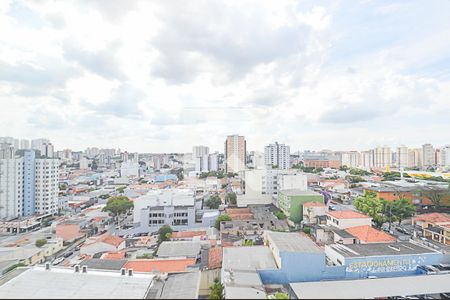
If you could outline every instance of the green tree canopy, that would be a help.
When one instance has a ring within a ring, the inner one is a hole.
[[[236,205],[237,203],[237,198],[236,193],[232,192],[231,193],[227,193],[225,197],[225,202],[232,205]]]
[[[129,197],[123,196],[114,196],[109,198],[107,204],[103,209],[103,211],[106,211],[112,213],[115,217],[125,213],[129,211],[130,209],[134,207],[134,203],[127,198]]]
[[[223,285],[220,283],[218,278],[215,278],[214,280],[214,284],[209,287],[210,291],[210,293],[208,299],[224,299],[223,290]]]
[[[356,198],[353,203],[356,209],[365,214],[371,217],[376,226],[380,228],[386,221],[386,217],[382,214],[384,209],[383,204],[380,200],[376,198],[376,194],[373,192],[366,192],[364,196]]]
[[[210,196],[208,200],[207,199],[206,204],[209,208],[214,209],[218,209],[219,207],[222,203],[221,199],[220,199],[219,195],[215,194],[217,195]]]
[[[223,214],[221,215],[216,219],[215,226],[219,231],[220,229],[220,223],[223,221],[230,221],[232,220],[230,216],[227,214]]]
[[[167,241],[170,240],[171,235],[173,231],[171,227],[168,225],[163,225],[158,231],[158,239],[157,243],[159,244],[163,242],[163,241]]]
[[[40,247],[39,248],[45,245],[46,243],[47,245],[47,240],[45,239],[37,239],[35,243],[36,247]]]

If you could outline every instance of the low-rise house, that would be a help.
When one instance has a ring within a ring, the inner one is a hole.
[[[383,231],[375,229],[371,226],[366,225],[362,226],[351,227],[344,230],[356,238],[356,242],[361,244],[376,243],[393,243],[397,241],[396,238]]]
[[[56,236],[62,238],[64,242],[65,241],[69,242],[77,239],[83,236],[84,234],[81,230],[81,228],[79,222],[75,222],[67,221],[56,225],[55,230],[56,228]]]
[[[422,228],[424,237],[427,237],[441,244],[450,245],[450,215],[443,213],[432,213],[426,214],[419,215],[413,218],[412,222]]]
[[[194,258],[198,258],[200,254],[201,248],[201,243],[198,241],[166,241],[162,242],[158,249],[157,254],[158,258],[170,258],[179,257]]]
[[[325,216],[328,210],[326,205],[322,203],[318,202],[305,202],[307,203],[303,203],[303,220],[304,224],[315,224],[319,223],[317,217],[321,216]]]
[[[125,248],[126,244],[126,240],[117,236],[114,236],[109,233],[105,233],[99,236],[88,238],[80,250],[80,254],[87,254],[92,255],[96,253],[103,252],[116,252],[121,250]]]
[[[124,266],[125,269],[131,269],[135,272],[141,272],[148,273],[152,272],[169,273],[175,273],[188,272],[190,266],[196,265],[196,258],[181,258],[179,259],[141,259],[131,260],[127,262]]]
[[[349,210],[344,210],[340,211],[331,211],[327,212],[327,225],[336,227],[340,229],[345,229],[351,227],[369,225],[367,226],[372,226],[372,218],[358,212]]]
[[[190,241],[194,239],[205,239],[207,238],[207,234],[205,230],[199,230],[195,231],[189,231],[173,232],[171,235],[171,240],[174,241]]]

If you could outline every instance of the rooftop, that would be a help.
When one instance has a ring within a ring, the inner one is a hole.
[[[198,299],[199,290],[200,286],[200,272],[191,272],[182,274],[178,274],[170,275],[165,282],[162,290],[159,294],[155,295],[157,299]]]
[[[142,299],[146,297],[147,291],[152,282],[154,275],[146,274],[135,274],[132,276],[121,276],[119,272],[97,271],[90,270],[86,273],[75,273],[72,268],[66,268],[52,267],[50,271],[46,271],[41,265],[27,270],[0,286],[0,298],[5,299],[16,298],[35,299],[39,298],[44,299],[136,299]]]
[[[294,189],[287,189],[285,190],[281,190],[280,193],[281,193],[288,196],[308,195],[320,196],[322,194],[312,191],[308,190]]]
[[[331,211],[327,212],[327,214],[337,219],[352,219],[371,218],[368,216],[355,211],[349,210],[342,210],[340,211]]]
[[[196,263],[196,259],[192,258],[186,259],[144,259],[132,260],[127,262],[124,267],[127,269],[132,269],[137,272],[152,272],[156,271],[166,273],[182,272],[186,272],[188,267],[193,265]]]
[[[152,207],[157,206],[193,206],[195,202],[194,190],[188,189],[179,189],[176,188],[172,189],[163,189],[149,190],[147,194],[138,198],[134,200],[135,205],[144,206],[148,206]]]
[[[102,259],[95,258],[91,259],[85,260],[80,263],[80,265],[84,266],[84,265],[88,266],[89,269],[106,270],[119,270],[124,266],[127,261],[122,259],[121,260],[115,259],[114,260],[108,259]]]
[[[298,299],[362,299],[385,298],[395,296],[406,296],[426,294],[437,294],[450,292],[450,274],[427,275],[402,277],[354,280],[332,281],[309,282],[291,283],[290,286]]]
[[[204,236],[206,235],[206,231],[203,231],[199,230],[197,231],[190,231],[174,232],[172,233],[171,238],[175,239],[184,238],[192,238],[198,236]]]
[[[125,257],[125,252],[107,252],[109,253],[104,253],[101,257],[101,259],[112,260],[123,260]]]
[[[201,246],[200,242],[194,241],[166,241],[161,243],[158,250],[157,255],[159,257],[196,257],[200,252]]]
[[[361,226],[351,227],[344,230],[346,231],[360,240],[366,243],[372,243],[395,242],[396,238],[390,235],[383,231],[378,230],[370,226],[366,225],[367,226]]]
[[[449,215],[445,213],[427,213],[429,214],[424,214],[418,215],[414,218],[416,222],[417,221],[423,221],[433,223],[450,223],[450,215]]]
[[[437,253],[437,251],[432,249],[415,243],[407,242],[399,242],[394,244],[390,243],[383,243],[361,244],[352,244],[344,245],[336,244],[328,246],[336,251],[340,254],[345,257],[355,257],[378,256],[382,255],[385,256],[410,255],[416,254]]]
[[[229,247],[223,248],[223,260],[222,265],[223,269],[244,270],[269,269],[276,269],[277,267],[275,262],[271,251],[268,247],[264,246],[252,246],[248,247]]]
[[[322,249],[308,237],[302,233],[290,233],[278,232],[266,231],[265,234],[267,235],[280,251],[291,252],[316,253],[323,253]]]
[[[223,248],[221,247],[213,247],[209,249],[208,258],[208,269],[214,269],[221,268],[222,264]]]
[[[304,204],[303,202],[303,207],[325,207],[327,206],[323,203],[317,202],[305,202]]]

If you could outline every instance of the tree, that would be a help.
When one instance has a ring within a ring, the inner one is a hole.
[[[376,198],[376,194],[373,192],[367,192],[364,196],[356,198],[353,203],[356,208],[363,213],[371,217],[376,226],[380,228],[386,221],[386,217],[383,213],[384,208],[382,201]]]
[[[225,202],[230,204],[232,205],[236,205],[237,203],[237,198],[236,193],[232,192],[231,193],[227,193],[225,197]]]
[[[118,187],[116,190],[118,193],[123,194],[126,187],[124,186],[120,186],[122,187]]]
[[[230,216],[227,214],[223,214],[219,216],[216,220],[215,225],[216,229],[220,230],[220,223],[224,221],[230,221],[232,220]]]
[[[215,278],[214,280],[214,284],[209,287],[210,291],[210,293],[208,299],[224,299],[223,290],[223,285],[220,283],[218,278]]]
[[[214,209],[218,209],[222,202],[219,196],[217,194],[212,196],[206,201],[206,204],[209,208]]]
[[[243,244],[243,246],[253,246],[254,245],[253,240],[245,240]]]
[[[40,248],[46,244],[47,244],[47,240],[45,239],[37,239],[35,243],[36,247],[39,247]]]
[[[400,226],[402,221],[415,215],[416,211],[416,210],[415,206],[411,204],[407,198],[402,197],[402,198],[393,202],[393,213],[395,217],[398,221]]]
[[[277,292],[275,295],[275,299],[289,299],[289,295],[286,293]]]
[[[281,211],[277,211],[276,213],[275,211],[275,216],[280,220],[284,220],[286,219],[286,215]]]
[[[168,241],[170,238],[173,231],[171,227],[168,225],[163,225],[158,231],[158,242],[157,240],[158,245],[162,243],[164,241]]]
[[[444,199],[449,197],[450,193],[449,190],[440,190],[433,189],[423,192],[424,196],[426,196],[432,203],[438,209],[442,207]]]
[[[103,209],[103,211],[112,213],[113,215],[116,219],[118,221],[119,216],[126,213],[131,209],[134,207],[134,203],[127,198],[129,197],[123,196],[114,196],[109,198],[107,204]]]

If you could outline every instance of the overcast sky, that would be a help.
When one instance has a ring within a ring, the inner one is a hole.
[[[450,143],[450,1],[272,1],[213,1],[132,1],[128,0],[28,1],[0,0],[0,135],[21,138],[50,138],[58,149],[82,150],[89,146],[118,148],[142,152],[189,152],[195,144],[203,144],[221,152],[226,135],[237,133],[246,137],[248,149],[262,151],[264,145],[276,141],[291,145],[291,151],[308,149],[361,150],[385,144],[395,147],[401,144],[416,146],[429,142],[439,146]]]

